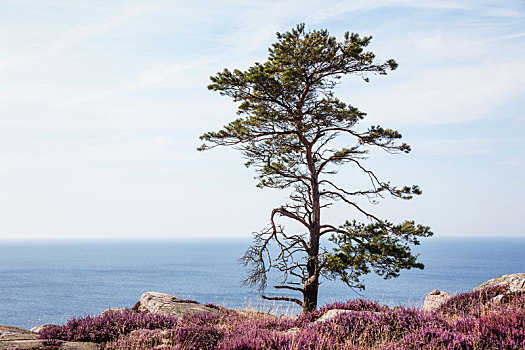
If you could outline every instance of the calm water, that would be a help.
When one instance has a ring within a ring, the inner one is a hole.
[[[0,323],[27,328],[41,323],[61,323],[73,316],[88,314],[97,314],[109,307],[132,307],[144,291],[165,292],[182,298],[215,303],[231,308],[261,306],[258,294],[239,285],[245,271],[236,262],[248,245],[248,241],[233,240],[217,241],[95,242],[0,242]],[[493,277],[509,273],[525,272],[525,239],[509,238],[499,239],[489,238],[449,239],[435,238],[426,239],[418,250],[426,266],[425,270],[406,271],[397,279],[385,281],[371,276],[366,278],[367,288],[362,294],[365,298],[378,300],[391,305],[412,305],[421,303],[427,292],[434,289],[456,292],[466,291]],[[359,297],[352,290],[340,283],[324,282],[320,288],[320,305],[328,302]]]

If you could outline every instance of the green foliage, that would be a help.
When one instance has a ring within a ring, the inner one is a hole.
[[[417,255],[411,255],[410,244],[419,245],[418,237],[427,237],[432,234],[429,227],[420,225],[415,225],[413,221],[407,221],[398,225],[383,221],[366,225],[355,221],[347,222],[340,227],[340,231],[329,238],[336,246],[332,253],[326,254],[326,261],[324,267],[324,274],[330,278],[339,277],[342,281],[355,288],[364,289],[365,287],[360,281],[360,276],[367,274],[372,270],[377,274],[386,278],[398,277],[401,269],[424,268],[423,264],[417,261]]]
[[[264,64],[257,63],[245,71],[227,69],[210,78],[212,82],[207,88],[230,97],[236,102],[241,102],[237,111],[242,117],[231,122],[220,131],[204,133],[200,138],[206,142],[198,150],[205,150],[216,145],[234,146],[241,150],[248,160],[247,166],[256,166],[260,177],[259,187],[289,187],[294,181],[283,180],[291,175],[306,176],[304,152],[305,143],[321,145],[330,141],[340,132],[347,132],[366,115],[355,107],[344,103],[334,96],[333,90],[339,79],[346,74],[357,74],[367,81],[366,73],[383,74],[398,67],[394,59],[380,64],[374,62],[374,54],[363,49],[370,43],[371,37],[360,38],[357,34],[346,33],[344,42],[338,42],[325,30],[306,32],[302,23],[290,32],[276,34],[279,41],[270,47],[268,60]],[[406,144],[394,145],[394,141],[402,137],[397,131],[374,126],[363,134],[352,133],[358,142],[354,147],[334,151],[329,162],[342,163],[351,156],[365,153],[363,145],[377,145],[389,150],[407,152],[411,149]],[[322,166],[322,157],[317,157],[316,166]]]

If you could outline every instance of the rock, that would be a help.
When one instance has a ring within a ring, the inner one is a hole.
[[[29,331],[25,329],[15,327],[7,326],[0,325],[0,342],[2,341],[15,339],[22,338],[34,339],[38,339],[38,335],[34,334]]]
[[[501,303],[504,297],[504,296],[505,295],[501,294],[499,295],[498,295],[492,298],[491,301],[493,303]]]
[[[313,323],[318,323],[328,321],[342,314],[345,314],[353,311],[349,310],[339,309],[331,309],[326,312]]]
[[[432,311],[436,310],[444,303],[450,299],[453,295],[449,293],[442,291],[436,290],[432,290],[434,291],[429,292],[425,298],[423,308],[424,311]]]
[[[505,275],[495,278],[489,280],[474,288],[473,291],[477,291],[492,287],[502,286],[500,294],[494,296],[491,300],[492,303],[501,303],[516,295],[525,294],[525,273],[517,273],[513,274]],[[439,308],[444,303],[454,295],[436,289],[428,293],[424,301],[423,310],[428,311],[433,311]]]
[[[39,335],[34,332],[20,328],[0,325],[0,349],[41,349],[48,348],[45,344],[60,343],[60,349],[92,350],[96,350],[100,347],[95,343],[79,342],[45,341],[45,339],[39,339]]]
[[[122,313],[130,309],[124,308],[110,308],[103,311],[102,310],[101,316],[110,313]]]
[[[99,344],[87,342],[65,342],[61,344],[61,348],[65,350],[98,350],[100,349]]]
[[[32,328],[31,329],[30,331],[34,333],[39,333],[45,330],[57,326],[53,324],[42,324],[44,325],[39,325]]]
[[[495,278],[489,280],[485,282],[473,289],[474,290],[479,290],[495,286],[504,285],[508,287],[508,292],[513,293],[525,293],[525,273],[517,273],[515,274],[505,275]]]
[[[141,297],[138,303],[133,308],[133,310],[144,313],[153,313],[181,317],[189,313],[189,314],[205,312],[210,313],[219,313],[220,311],[215,308],[208,307],[194,301],[189,301],[180,299],[168,294],[153,292],[145,292]]]
[[[517,295],[525,294],[525,273],[517,273],[515,274],[505,275],[495,278],[489,280],[480,285],[473,289],[473,291],[477,291],[482,290],[486,288],[497,287],[499,286],[503,288],[496,288],[498,292],[498,295],[494,296],[491,300],[492,303],[501,303],[507,301],[511,299]]]
[[[282,333],[282,334],[287,335],[293,335],[297,333],[299,330],[300,332],[300,328],[296,327],[293,327],[283,332]]]
[[[260,311],[253,309],[234,309],[234,311],[241,315],[249,317],[253,317],[257,318],[261,317],[274,318],[278,318],[275,315]]]
[[[320,317],[315,321],[312,323],[319,323],[329,321],[339,316],[339,315],[350,314],[356,314],[354,313],[361,314],[381,314],[381,312],[367,311],[361,311],[342,309],[332,309],[327,311]]]

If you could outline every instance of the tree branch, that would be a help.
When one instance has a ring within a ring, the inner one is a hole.
[[[361,208],[355,203],[349,200],[343,195],[337,192],[331,191],[324,191],[320,194],[323,195],[330,195],[336,197],[340,199],[346,203],[354,207],[363,214],[367,217],[375,220],[378,222],[382,221],[381,220],[372,214],[371,214],[367,212]]]
[[[310,225],[302,218],[290,212],[283,207],[279,207],[281,208],[274,209],[272,212],[272,218],[275,214],[279,214],[286,217],[290,218],[299,222],[303,225],[308,229],[310,229]],[[305,243],[304,240],[303,243]]]
[[[293,302],[297,304],[302,307],[304,306],[303,302],[295,298],[287,297],[270,297],[263,295],[261,295],[262,298],[266,300],[280,301],[284,301]]]
[[[304,288],[288,286],[289,285],[275,285],[274,288],[279,289],[287,289],[297,291],[303,293],[304,293]]]

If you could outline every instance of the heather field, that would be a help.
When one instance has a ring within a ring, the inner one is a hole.
[[[456,295],[432,313],[413,308],[398,307],[390,308],[375,302],[359,299],[327,305],[314,312],[301,315],[297,318],[284,316],[278,317],[261,313],[229,310],[218,307],[222,312],[214,314],[208,313],[188,315],[181,318],[151,314],[143,314],[131,311],[108,313],[95,317],[87,317],[71,319],[63,325],[45,330],[41,335],[49,346],[59,345],[61,341],[85,341],[98,343],[102,349],[205,349],[230,350],[283,349],[293,350],[306,349],[316,350],[361,349],[525,349],[525,295],[507,293],[503,299],[493,300],[505,287],[500,286]],[[342,311],[326,313],[334,309]]]

